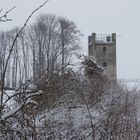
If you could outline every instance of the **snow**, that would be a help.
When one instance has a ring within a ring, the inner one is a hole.
[[[10,116],[14,114],[19,110],[20,110],[23,104],[19,106],[18,106],[14,109],[10,110],[12,111],[7,112],[2,115],[2,120],[4,120],[8,118]]]
[[[90,118],[89,114],[85,105],[79,106],[73,108],[69,108],[65,106],[61,105],[63,106],[60,106],[51,110],[51,111],[45,113],[45,117],[43,113],[40,117],[41,118],[40,121],[37,122],[38,126],[42,126],[45,122],[47,122],[47,126],[49,127],[56,137],[60,134],[63,140],[64,139],[69,139],[73,137],[83,138],[83,137],[87,139],[85,140],[90,140],[91,138],[92,128],[91,130]],[[90,110],[93,123],[94,123],[98,122],[101,116],[100,116],[99,112],[94,109],[92,109]],[[49,130],[48,133],[47,131],[48,135],[49,135]]]
[[[36,104],[36,102],[32,100],[31,101],[31,97],[41,95],[42,94],[42,90],[40,90],[34,93],[32,93],[30,94],[25,96],[25,100],[21,102],[23,103],[18,104],[14,104],[14,100],[11,98],[9,101],[9,102],[7,102],[6,106],[9,106],[9,110],[6,110],[3,114],[1,118],[3,119],[1,120],[4,120],[8,118],[16,113],[25,105],[29,103],[33,103]],[[5,99],[4,98],[5,102],[8,98],[9,95],[9,97],[11,97],[15,94],[17,93],[13,90],[12,91],[10,90],[7,91],[5,91],[7,95],[8,95],[7,97],[6,99],[6,94],[4,97]],[[10,102],[10,104],[8,103]],[[15,106],[12,106],[13,105]]]

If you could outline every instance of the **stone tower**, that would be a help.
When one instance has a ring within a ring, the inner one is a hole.
[[[105,34],[100,34],[92,33],[92,35],[88,37],[88,54],[89,56],[93,56],[97,59],[97,63],[104,68],[104,70],[109,79],[116,80],[117,77],[116,72],[116,33],[112,33],[111,35]]]

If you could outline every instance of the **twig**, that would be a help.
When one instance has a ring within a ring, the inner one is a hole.
[[[6,11],[4,15],[0,16],[0,22],[5,22],[13,20],[8,18],[7,19],[8,14],[14,9],[17,7],[15,6],[13,6],[10,10]],[[1,13],[3,9],[1,9],[0,12]]]

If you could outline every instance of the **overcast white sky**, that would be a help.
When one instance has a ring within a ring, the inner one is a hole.
[[[74,21],[84,36],[81,40],[84,54],[87,53],[87,38],[92,32],[101,33],[105,33],[110,34],[115,32],[122,37],[117,37],[117,68],[118,78],[129,78],[140,79],[140,19],[139,15],[140,11],[140,0],[50,0],[50,2],[37,13],[36,12],[35,16],[41,14],[39,13],[54,14],[60,16],[65,16]],[[11,8],[12,6],[16,6],[16,9],[12,11],[9,17],[13,19],[11,22],[5,23],[0,23],[0,30],[7,30],[13,28],[18,25],[18,26],[22,25],[30,13],[34,9],[44,1],[42,0],[0,0],[0,8],[7,10]],[[32,22],[34,18],[33,16]]]

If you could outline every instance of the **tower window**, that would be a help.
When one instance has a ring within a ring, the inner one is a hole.
[[[106,53],[106,47],[103,47],[103,53]]]
[[[103,62],[103,67],[106,68],[107,67],[107,63],[105,62]]]
[[[106,37],[107,42],[111,42],[111,37],[109,36]]]

